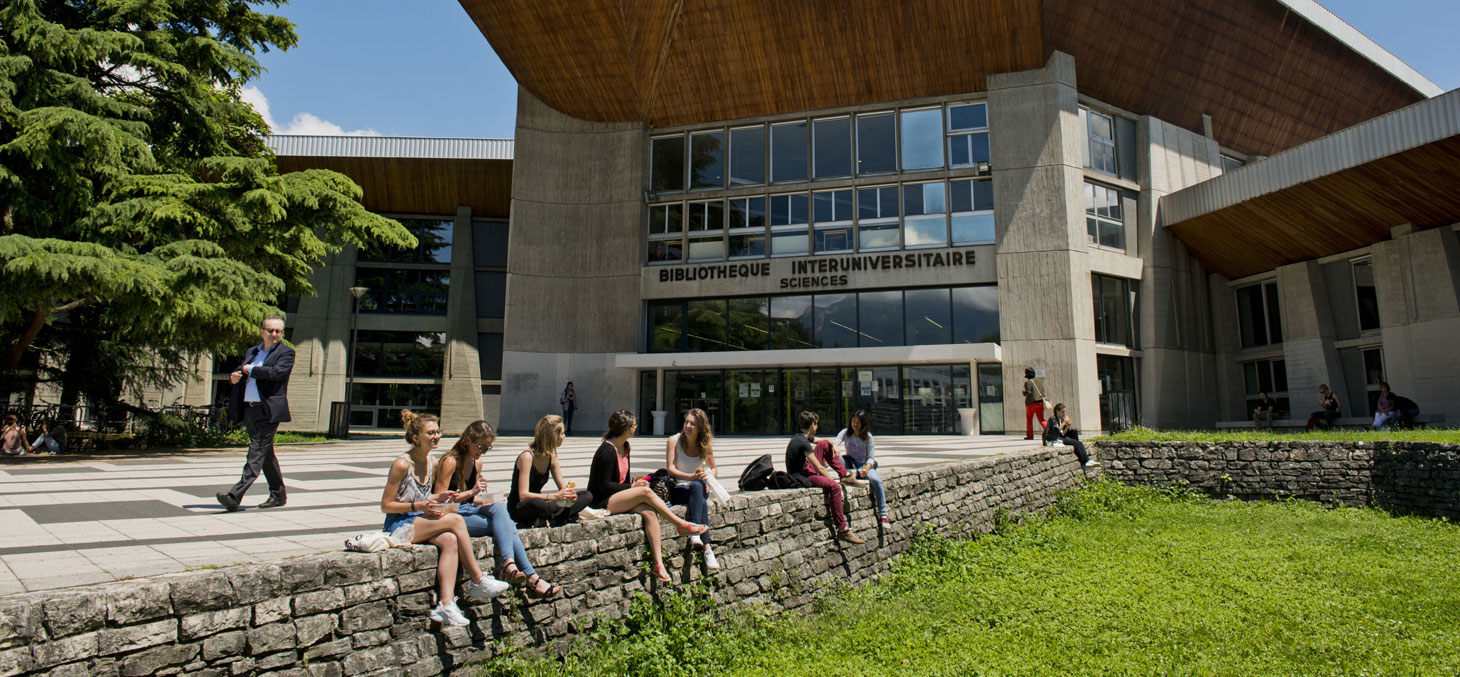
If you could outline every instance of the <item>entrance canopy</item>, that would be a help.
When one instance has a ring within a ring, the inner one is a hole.
[[[841,366],[863,364],[939,364],[1001,362],[1001,347],[994,343],[829,349],[813,349],[632,354],[626,353],[616,355],[616,366],[622,368],[645,369],[688,369],[768,367],[800,367]]]

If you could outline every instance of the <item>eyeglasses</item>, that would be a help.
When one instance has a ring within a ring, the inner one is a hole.
[[[262,331],[269,334],[282,334],[284,330],[283,329],[279,329],[264,328]]]

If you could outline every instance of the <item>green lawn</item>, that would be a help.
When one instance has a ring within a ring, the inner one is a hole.
[[[1388,431],[1358,430],[1349,429],[1308,432],[1272,432],[1247,429],[1239,430],[1158,430],[1140,427],[1135,427],[1114,435],[1095,439],[1102,440],[1153,442],[1259,442],[1300,440],[1323,441],[1366,442],[1389,441],[1442,443],[1460,443],[1460,428],[1432,428]]]
[[[482,675],[606,674],[885,675],[1048,674],[1460,674],[1460,528],[1450,522],[1393,516],[1370,509],[1331,509],[1304,502],[1266,503],[1220,502],[1099,481],[1065,499],[1054,518],[1013,526],[972,542],[928,538],[876,585],[831,595],[816,613],[769,618],[744,612],[717,626],[693,593],[664,608],[641,603],[630,621],[631,635],[581,645],[564,659],[511,657],[480,666]]]

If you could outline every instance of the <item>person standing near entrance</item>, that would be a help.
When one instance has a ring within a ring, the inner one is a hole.
[[[1036,378],[1036,371],[1032,368],[1026,368],[1024,372],[1025,378],[1023,389],[1026,407],[1026,440],[1034,440],[1033,433],[1036,420],[1043,427],[1046,397],[1040,379]]]
[[[576,400],[576,394],[573,382],[568,381],[560,399],[560,404],[564,413],[562,414],[566,435],[571,435],[574,415],[577,407]]]
[[[230,412],[234,423],[244,423],[250,440],[244,468],[239,482],[228,491],[217,493],[216,498],[228,512],[239,511],[241,499],[262,470],[269,487],[269,498],[259,508],[281,507],[286,504],[286,493],[282,473],[274,449],[274,439],[279,423],[291,421],[287,397],[287,387],[295,360],[295,350],[282,343],[285,322],[281,316],[275,315],[264,319],[260,331],[262,343],[249,349],[239,367],[230,374],[231,384]]]

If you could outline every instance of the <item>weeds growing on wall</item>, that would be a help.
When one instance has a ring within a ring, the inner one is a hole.
[[[1097,443],[1101,440],[1143,442],[1247,442],[1318,441],[1373,442],[1387,441],[1441,443],[1460,443],[1460,428],[1432,428],[1385,431],[1340,429],[1325,431],[1303,432],[1278,432],[1247,430],[1158,430],[1136,426],[1116,434],[1094,439]]]

